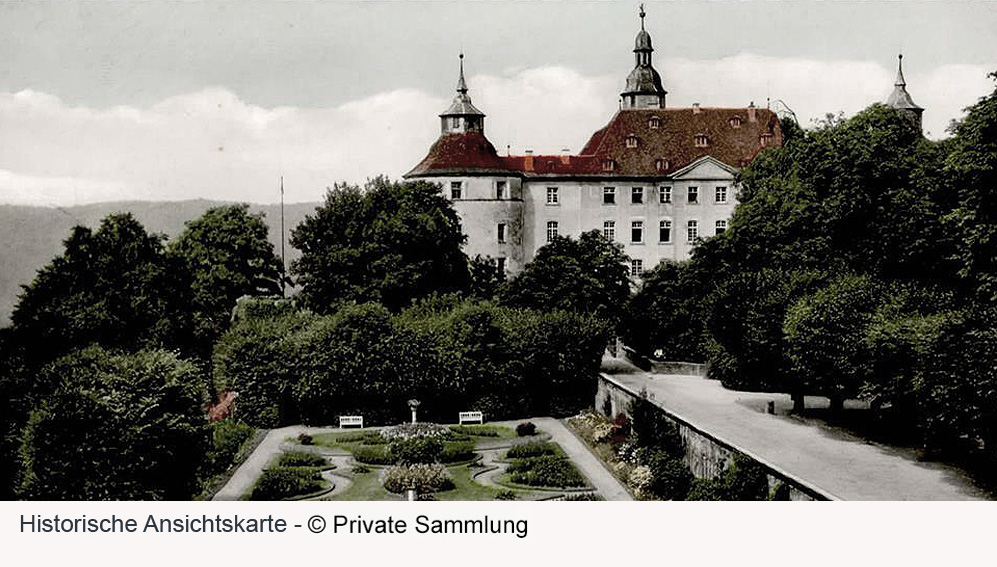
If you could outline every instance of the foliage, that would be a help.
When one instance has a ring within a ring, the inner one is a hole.
[[[291,267],[302,289],[300,295],[306,306],[320,313],[331,313],[342,301],[379,302],[393,310],[401,309],[416,299],[433,293],[466,290],[468,283],[468,261],[461,249],[464,239],[459,218],[449,202],[440,194],[438,186],[423,181],[392,183],[382,176],[369,181],[364,188],[339,184],[327,192],[325,202],[292,231],[290,243],[303,254]]]
[[[548,311],[556,309],[592,315],[608,321],[616,321],[630,293],[629,260],[619,244],[605,238],[600,231],[594,230],[580,234],[578,241],[570,237],[556,237],[549,243],[539,248],[533,260],[502,289],[501,296],[503,304]]]
[[[290,467],[280,466],[265,469],[257,480],[249,497],[250,500],[265,501],[279,500],[316,492],[323,489],[325,485],[318,470],[312,467]]]
[[[268,228],[262,216],[249,214],[247,204],[213,207],[197,219],[186,223],[186,229],[167,247],[167,251],[183,270],[193,336],[200,350],[208,349],[228,326],[232,310],[238,298],[244,295],[272,295],[281,293],[282,266],[267,238]]]
[[[316,467],[320,468],[327,467],[329,463],[325,458],[318,454],[302,451],[288,451],[280,454],[277,461],[277,467]]]
[[[440,455],[440,461],[446,463],[452,463],[470,460],[475,457],[474,449],[476,444],[472,441],[461,441],[448,441],[444,442],[443,450]]]
[[[212,437],[212,447],[206,455],[206,465],[208,474],[212,475],[220,473],[226,470],[236,461],[237,457],[244,446],[253,436],[255,429],[248,425],[229,419],[225,419],[210,425]]]
[[[688,466],[677,456],[660,449],[645,448],[639,458],[642,465],[647,467],[651,471],[652,480],[644,490],[660,500],[684,500],[692,485],[693,477]]]
[[[354,459],[359,462],[374,465],[388,465],[393,464],[395,460],[388,445],[363,445],[353,449],[352,454]]]
[[[634,400],[631,405],[630,410],[633,441],[640,447],[663,451],[665,454],[675,457],[681,457],[684,453],[684,443],[674,422],[667,418],[664,412],[645,397],[641,397]]]
[[[469,260],[469,288],[468,293],[470,297],[486,300],[493,300],[498,299],[501,290],[506,281],[506,274],[504,270],[500,270],[495,259],[490,257],[478,255]]]
[[[585,479],[570,461],[564,457],[551,455],[543,455],[535,457],[523,458],[514,460],[508,467],[509,480],[514,483],[528,486],[565,488],[580,487],[586,484]]]
[[[394,462],[401,465],[440,463],[444,447],[443,442],[438,439],[431,437],[421,436],[394,441],[389,445],[389,450]]]
[[[299,444],[308,446],[314,444],[314,440],[312,435],[307,433],[303,432],[297,436],[297,440]]]
[[[133,354],[113,354],[96,346],[71,354],[46,367],[43,373],[43,380],[59,380],[58,388],[31,414],[24,432],[20,453],[22,472],[21,496],[28,499],[65,500],[188,499],[198,490],[198,472],[208,448],[210,434],[203,409],[203,380],[195,366],[165,351],[143,351]]]
[[[695,278],[696,273],[691,262],[662,261],[652,270],[645,272],[638,289],[627,301],[619,333],[626,345],[645,355],[656,353],[656,357],[664,360],[701,361],[705,359],[705,336],[703,324],[703,290],[708,288]]]
[[[504,490],[495,495],[495,500],[500,500],[507,501],[516,500],[517,498],[516,493],[511,490]]]
[[[513,459],[535,457],[546,455],[559,455],[558,450],[555,444],[545,442],[528,441],[528,442],[515,444],[506,451],[506,459]]]
[[[395,493],[403,493],[409,490],[414,490],[419,494],[423,494],[453,489],[454,485],[453,480],[445,467],[439,464],[414,464],[410,465],[399,465],[390,467],[384,472],[383,485],[386,490]]]
[[[31,359],[40,363],[50,361],[73,349],[95,343],[110,348],[136,350],[148,347],[176,346],[180,338],[183,321],[176,270],[172,269],[163,251],[162,236],[149,234],[131,214],[116,214],[106,217],[96,231],[80,226],[75,227],[65,242],[65,251],[40,270],[34,280],[25,287],[12,314],[13,333],[27,349]]]
[[[528,421],[519,423],[516,427],[516,434],[520,437],[531,436],[536,434],[536,425]]]
[[[381,436],[390,441],[423,438],[428,438],[443,439],[449,436],[451,429],[444,425],[428,422],[418,422],[416,423],[406,423],[387,428],[381,431]]]
[[[687,500],[706,501],[753,501],[768,500],[769,492],[767,475],[758,463],[749,458],[736,453],[725,469],[716,479],[696,479],[693,484],[686,498]]]

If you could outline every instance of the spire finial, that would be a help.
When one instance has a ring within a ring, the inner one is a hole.
[[[644,19],[646,14],[645,13],[644,4],[642,3],[641,2],[639,12],[639,16],[641,20],[641,29],[644,30]]]
[[[459,60],[460,70],[458,83],[457,87],[457,91],[462,94],[466,94],[467,88],[464,76],[463,62],[464,56],[462,50],[459,55]]]
[[[896,86],[906,87],[906,83],[902,71],[902,62],[903,56],[902,52],[898,54],[898,71],[895,83],[895,87]]]

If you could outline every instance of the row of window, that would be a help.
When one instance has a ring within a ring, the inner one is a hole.
[[[728,202],[728,188],[724,186],[716,186],[714,192],[714,204],[724,204]],[[659,203],[664,204],[672,204],[672,186],[661,186],[658,191]],[[616,187],[604,187],[603,194],[603,204],[610,205],[616,204]],[[644,187],[631,187],[631,204],[644,204]],[[547,205],[559,205],[559,187],[547,187]],[[688,204],[699,204],[699,188],[691,185],[687,190],[686,198]]]
[[[501,200],[509,198],[508,185],[506,181],[496,181],[495,186],[495,199]],[[463,198],[463,184],[459,181],[451,182],[450,191],[451,200],[459,200]]]
[[[724,186],[717,186],[714,190],[714,204],[726,204],[728,200],[728,188]],[[495,188],[495,199],[501,200],[509,198],[508,189],[507,181],[496,181]],[[658,191],[659,203],[664,204],[672,204],[672,186],[661,186]],[[547,187],[546,201],[547,205],[559,205],[559,187]],[[459,181],[453,181],[450,187],[450,196],[452,200],[459,200],[463,198],[463,184]],[[603,194],[603,203],[609,205],[616,204],[616,187],[604,187]],[[631,204],[644,204],[644,187],[631,187]],[[686,198],[687,204],[699,204],[699,187],[691,186],[687,188]]]
[[[643,220],[633,220],[631,224],[630,242],[635,244],[644,243],[645,226]],[[672,243],[672,220],[660,220],[658,230],[658,242],[662,244]],[[688,220],[686,228],[687,243],[695,243],[700,236],[698,220]],[[616,222],[609,220],[604,222],[603,229],[603,234],[608,240],[615,241],[617,236],[616,231]],[[547,221],[547,242],[551,242],[559,233],[559,221]],[[726,231],[728,220],[716,220],[715,225],[715,234],[720,234]],[[499,242],[505,242],[505,224],[501,222],[498,226],[499,236]]]

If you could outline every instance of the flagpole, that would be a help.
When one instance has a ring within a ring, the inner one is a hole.
[[[280,202],[281,224],[281,232],[280,236],[281,246],[281,258],[282,264],[281,283],[282,297],[286,297],[286,292],[285,288],[286,284],[286,269],[285,246],[284,208],[284,194],[283,177],[281,174],[280,179]]]

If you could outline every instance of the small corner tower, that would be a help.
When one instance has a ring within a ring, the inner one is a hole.
[[[906,90],[906,84],[902,69],[902,60],[903,54],[898,54],[898,70],[893,91],[887,100],[886,105],[895,109],[902,115],[909,119],[920,131],[922,128],[922,114],[924,109],[915,104],[910,95]]]
[[[457,93],[451,105],[444,113],[440,114],[442,134],[475,132],[482,133],[485,114],[474,107],[468,94],[468,90],[464,76],[463,63],[464,53],[459,54],[460,68],[457,86]]]
[[[626,89],[621,95],[621,109],[663,109],[665,105],[665,96],[667,92],[663,89],[661,77],[652,64],[652,55],[653,49],[650,35],[644,28],[645,13],[643,4],[641,4],[639,14],[641,22],[641,29],[636,36],[634,52],[635,56],[635,66],[627,78]]]

